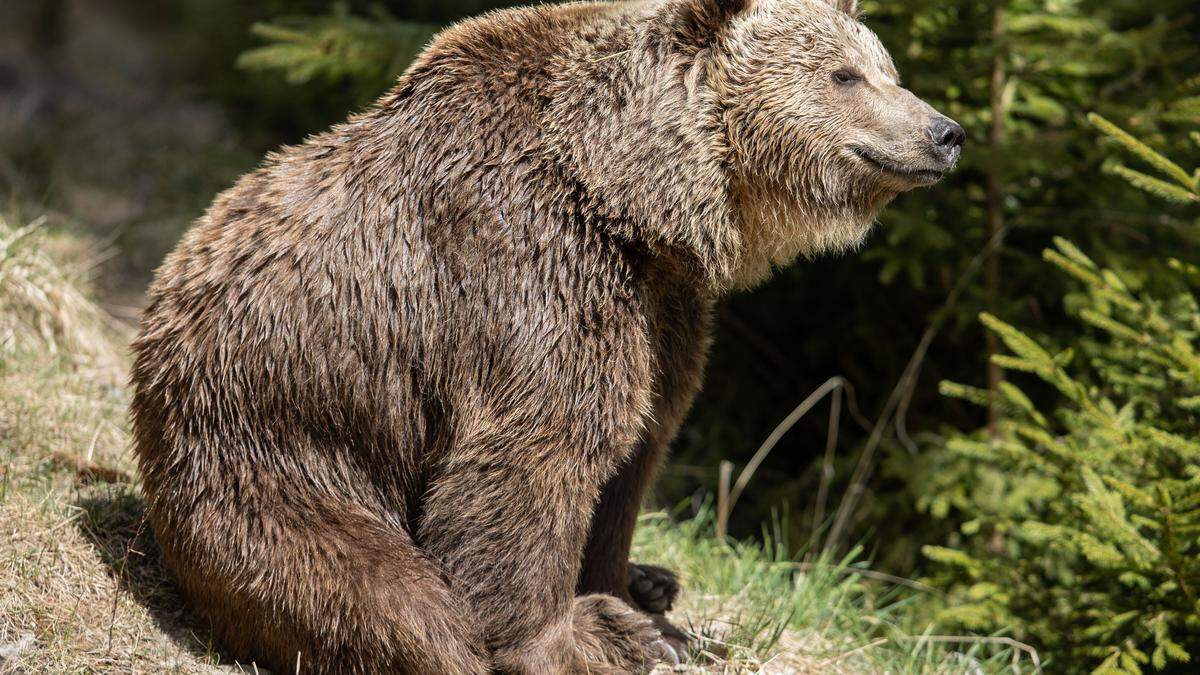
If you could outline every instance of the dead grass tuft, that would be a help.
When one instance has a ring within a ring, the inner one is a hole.
[[[37,352],[66,359],[74,366],[88,369],[93,377],[103,377],[113,384],[125,375],[119,328],[111,318],[91,301],[83,291],[87,284],[87,259],[72,238],[51,236],[43,230],[46,220],[42,218],[20,227],[12,227],[0,216],[0,353]],[[52,259],[47,250],[59,250],[60,260]]]
[[[0,220],[0,673],[133,672],[209,672],[218,660],[199,627],[189,624],[166,574],[157,563],[155,546],[142,525],[142,501],[135,486],[124,482],[136,472],[129,450],[126,419],[124,331],[88,299],[85,275],[55,261],[48,249],[82,260],[86,250],[40,229],[40,223],[13,229]]]

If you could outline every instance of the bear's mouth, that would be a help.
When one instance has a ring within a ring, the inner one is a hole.
[[[945,175],[945,170],[922,168],[912,168],[904,166],[874,149],[863,145],[853,145],[849,147],[852,153],[865,162],[886,173],[901,177],[914,183],[922,185],[929,185],[937,182]]]

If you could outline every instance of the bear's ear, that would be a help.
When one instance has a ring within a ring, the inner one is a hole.
[[[670,17],[671,24],[669,28],[671,41],[679,48],[699,50],[709,46],[724,27],[737,15],[751,6],[754,0],[674,0]]]
[[[856,19],[859,17],[860,12],[858,4],[858,0],[827,0],[834,8]]]

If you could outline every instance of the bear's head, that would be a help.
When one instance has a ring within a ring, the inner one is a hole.
[[[900,192],[934,183],[955,165],[965,137],[962,128],[903,88],[889,54],[874,34],[857,20],[856,0],[661,0],[624,3],[636,34],[631,42],[598,39],[563,65],[552,93],[545,135],[593,198],[603,217],[629,229],[621,234],[671,249],[690,251],[716,289],[751,287],[796,258],[853,248],[862,242],[883,206]]]
[[[743,253],[737,282],[747,285],[765,277],[773,266],[787,264],[797,257],[850,248],[861,243],[881,208],[900,192],[933,184],[956,164],[965,137],[961,127],[903,88],[890,56],[875,35],[858,20],[855,0],[702,0],[727,12],[709,48],[708,78],[727,133],[732,207],[740,223]]]

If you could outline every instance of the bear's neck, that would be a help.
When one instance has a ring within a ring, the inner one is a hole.
[[[800,258],[811,259],[824,254],[838,254],[859,248],[870,232],[879,212],[889,199],[884,195],[841,205],[825,205],[809,204],[795,197],[785,188],[763,183],[759,180],[739,180],[734,183],[732,198],[742,245],[739,263],[731,277],[730,290],[748,290],[770,279],[776,270],[789,266]]]

